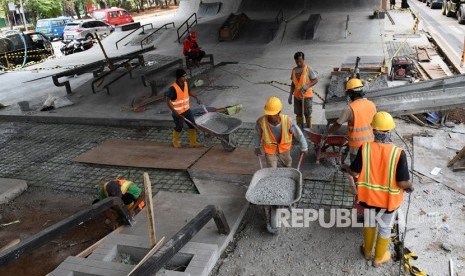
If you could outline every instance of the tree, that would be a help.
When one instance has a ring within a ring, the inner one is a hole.
[[[24,5],[31,15],[34,25],[38,18],[51,18],[56,17],[62,14],[62,5],[61,1],[51,0],[25,0]]]

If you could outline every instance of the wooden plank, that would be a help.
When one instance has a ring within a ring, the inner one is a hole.
[[[117,234],[121,232],[124,227],[125,226],[119,226],[119,227],[106,236],[101,239],[87,248],[83,251],[79,253],[76,257],[85,258],[89,256],[98,246],[104,242],[109,235],[117,233],[115,234]]]
[[[164,242],[165,238],[166,237],[162,237],[158,243],[154,246],[153,247],[144,257],[130,272],[128,275],[130,275],[137,269],[148,259],[159,249],[160,249]]]
[[[448,162],[447,167],[451,167],[452,166],[465,155],[465,147],[463,147],[454,157],[453,159]]]
[[[238,148],[232,152],[227,152],[221,147],[215,146],[191,167],[192,171],[199,172],[207,172],[213,174],[227,174],[248,175],[252,175],[260,168],[258,160],[254,153],[252,148]]]
[[[436,64],[429,63],[419,62],[419,65],[424,69],[428,76],[432,79],[442,78],[447,76],[446,72],[444,71],[440,65]]]
[[[171,144],[165,143],[160,143],[145,141],[116,139],[108,139],[101,144],[77,157],[73,161],[77,162],[110,165],[116,166],[167,169],[172,169],[185,170],[189,167],[206,152],[209,148],[173,148]]]
[[[14,239],[9,242],[1,248],[0,247],[0,252],[6,251],[10,248],[18,244],[19,244],[20,240],[21,239],[18,238]]]
[[[148,173],[144,172],[143,176],[144,178],[145,197],[145,201],[147,205],[146,209],[148,230],[151,247],[154,247],[156,244],[156,239],[155,222],[153,206],[152,192],[151,183]]]
[[[429,62],[431,60],[425,48],[419,47],[417,46],[415,47],[418,59],[418,61],[423,62]]]

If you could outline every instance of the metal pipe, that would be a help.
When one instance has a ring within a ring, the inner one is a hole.
[[[134,276],[142,276],[155,275],[172,257],[176,255],[178,251],[184,247],[206,224],[213,218],[218,229],[219,234],[227,235],[231,231],[228,224],[221,209],[212,205],[207,205],[202,211],[180,230],[168,241],[156,253],[137,268],[134,272],[129,275]]]
[[[113,207],[117,207],[125,222],[129,225],[133,225],[133,219],[123,202],[121,198],[115,197],[109,197],[93,205],[88,208],[77,213],[47,228],[36,234],[31,236],[22,242],[6,251],[0,253],[0,266],[3,266],[18,259],[23,255],[41,246],[51,240],[62,234],[67,230],[79,225],[88,220],[96,216],[104,211]]]

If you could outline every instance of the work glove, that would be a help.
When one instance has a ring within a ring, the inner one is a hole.
[[[413,186],[405,189],[403,190],[408,193],[412,193],[414,191],[414,187]]]
[[[303,149],[302,148],[301,153],[306,154],[308,153],[308,149]]]
[[[301,89],[301,92],[306,92],[309,88],[307,85],[303,85]]]
[[[293,101],[293,97],[292,94],[290,94],[288,100],[289,105],[292,105]]]
[[[256,156],[258,156],[262,155],[261,149],[259,148],[255,148],[255,150],[254,151]]]

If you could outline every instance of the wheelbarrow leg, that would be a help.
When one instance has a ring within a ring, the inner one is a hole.
[[[276,224],[277,220],[276,214],[276,210],[277,206],[264,206],[265,218],[267,231],[271,234],[275,235],[278,231]]]

